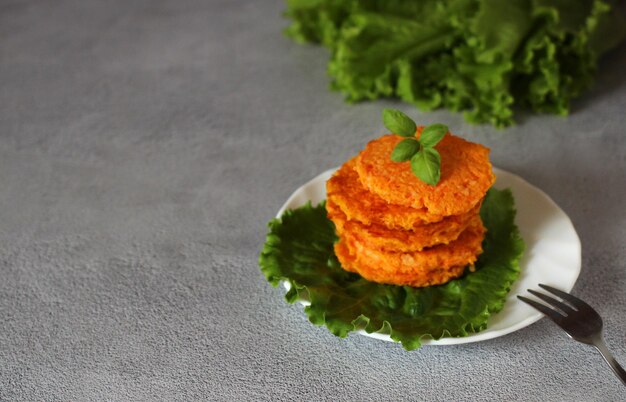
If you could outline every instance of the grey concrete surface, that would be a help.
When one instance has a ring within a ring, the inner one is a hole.
[[[282,290],[269,287],[258,269],[257,258],[269,220],[294,189],[325,169],[340,164],[383,131],[379,110],[389,105],[401,107],[422,123],[445,122],[457,133],[492,147],[493,164],[518,174],[547,192],[571,217],[583,242],[583,269],[574,292],[596,307],[605,319],[607,343],[621,362],[626,364],[626,75],[626,47],[622,46],[603,61],[595,88],[575,103],[571,117],[522,115],[519,125],[504,131],[464,123],[460,115],[447,112],[421,113],[405,105],[383,101],[347,106],[338,94],[327,91],[326,50],[296,45],[283,37],[282,1],[120,1],[4,1],[0,5],[0,401],[56,400],[440,400],[625,401],[626,391],[592,348],[571,341],[546,319],[508,336],[479,343],[405,351],[400,346],[354,335],[342,340],[308,322],[300,307],[284,303]]]

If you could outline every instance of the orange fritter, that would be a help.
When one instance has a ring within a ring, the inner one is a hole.
[[[414,272],[402,273],[391,273],[387,271],[377,269],[368,265],[357,265],[355,257],[343,242],[335,243],[335,253],[345,270],[357,273],[367,280],[374,282],[404,286],[422,287],[443,284],[462,275],[466,266],[462,265],[445,269],[426,271],[415,270]]]
[[[473,264],[482,250],[482,241],[484,237],[485,229],[479,219],[474,221],[456,240],[446,245],[439,245],[416,252],[387,252],[377,248],[373,248],[356,234],[346,231],[335,246],[335,252],[343,267],[349,271],[358,273],[366,279],[381,283],[415,286],[427,286],[444,283],[451,279],[461,275],[465,266]]]
[[[327,203],[335,205],[340,208],[349,220],[356,220],[366,225],[377,224],[393,228],[408,230],[426,223],[441,221],[444,215],[431,214],[424,208],[418,209],[397,205],[390,204],[386,201],[363,187],[357,173],[354,169],[357,158],[353,158],[344,164],[326,183],[327,193]]]
[[[391,161],[390,156],[396,145],[405,138],[395,135],[386,135],[370,142],[357,158],[355,168],[364,187],[376,194],[389,203],[419,209],[426,209],[429,214],[444,216],[462,214],[477,205],[494,182],[495,178],[489,158],[489,149],[481,145],[466,141],[449,133],[435,146],[441,156],[441,173],[439,183],[434,187],[423,182],[413,174],[409,161],[400,163]]]
[[[417,251],[439,244],[447,244],[457,239],[461,233],[469,226],[471,222],[476,220],[480,204],[472,209],[473,214],[460,215],[448,217],[438,222],[416,226],[411,230],[395,230],[379,224],[366,225],[356,220],[348,220],[344,212],[331,201],[327,201],[328,217],[334,222],[338,235],[341,236],[346,232],[354,233],[361,239],[373,247],[388,251],[406,252]]]

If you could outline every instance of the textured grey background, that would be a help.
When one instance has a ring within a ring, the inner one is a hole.
[[[593,349],[570,340],[546,319],[508,336],[475,344],[425,348],[409,353],[397,345],[354,335],[342,340],[307,322],[300,307],[285,304],[282,290],[268,286],[257,267],[257,257],[269,220],[294,189],[325,169],[340,164],[383,131],[379,111],[393,102],[346,105],[338,94],[327,92],[326,50],[296,45],[283,37],[282,1],[9,1],[0,3],[0,400],[514,400],[625,400],[626,391]],[[583,243],[583,270],[574,291],[595,306],[605,318],[607,343],[621,362],[626,364],[626,135],[626,46],[604,59],[596,88],[575,104],[570,118],[523,115],[518,125],[505,131],[466,125],[460,115],[442,111],[425,114],[399,104],[421,123],[444,121],[457,133],[491,147],[494,164],[518,174],[548,192],[572,218]]]

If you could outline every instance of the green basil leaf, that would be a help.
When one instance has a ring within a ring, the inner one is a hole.
[[[398,110],[394,109],[384,109],[382,114],[383,120],[385,127],[393,133],[399,135],[406,137],[411,137],[415,136],[417,128],[415,122],[402,112]]]
[[[423,149],[411,158],[411,167],[414,174],[424,182],[432,186],[436,185],[439,181],[440,177],[440,164],[441,158],[439,152],[433,148],[421,148]]]
[[[395,162],[402,162],[410,160],[420,149],[420,143],[416,139],[408,138],[398,143],[392,152],[391,156],[391,160]]]
[[[446,125],[437,123],[428,126],[424,128],[420,136],[420,143],[425,147],[434,147],[445,135],[448,131],[448,127]]]

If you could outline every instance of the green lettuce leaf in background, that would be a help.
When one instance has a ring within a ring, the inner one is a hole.
[[[286,280],[291,286],[285,297],[290,304],[302,299],[311,303],[304,310],[310,321],[317,325],[324,325],[335,335],[345,337],[351,331],[364,328],[368,333],[377,332],[387,333],[408,350],[419,348],[423,337],[460,337],[485,329],[490,316],[502,309],[507,294],[520,272],[519,261],[524,249],[524,243],[514,222],[515,216],[514,200],[510,190],[490,189],[480,212],[488,231],[483,245],[484,252],[476,263],[476,271],[443,285],[421,288],[377,284],[343,270],[333,252],[333,244],[337,240],[333,223],[327,219],[324,203],[314,207],[310,205],[286,212],[281,219],[274,219],[269,224],[269,232],[259,260],[261,271],[274,287]]]
[[[320,43],[330,49],[331,55],[328,67],[332,89],[342,92],[348,102],[396,96],[424,110],[443,108],[463,112],[468,121],[503,127],[513,123],[513,107],[519,105],[536,111],[567,115],[570,101],[591,85],[599,56],[617,45],[626,35],[626,20],[613,9],[611,0],[351,0],[288,0],[285,14],[292,22],[285,32],[288,36],[301,43]]]

